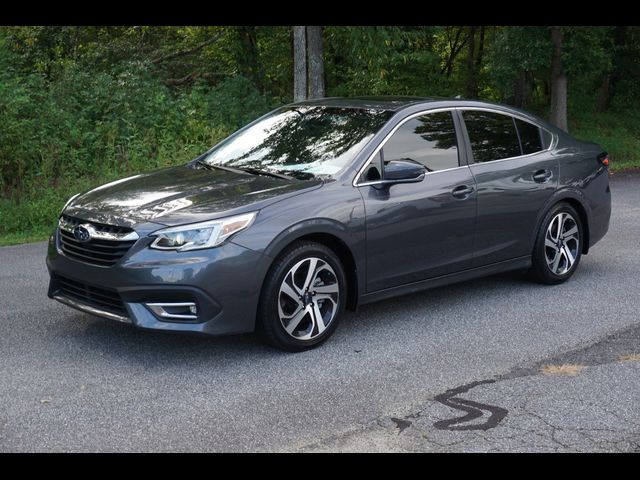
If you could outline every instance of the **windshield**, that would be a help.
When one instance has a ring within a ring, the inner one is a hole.
[[[253,125],[232,135],[211,151],[203,160],[206,164],[238,168],[249,168],[281,173],[301,178],[308,178],[318,175],[333,175],[347,165],[361,149],[391,116],[392,112],[383,110],[313,106],[295,106],[277,110]]]

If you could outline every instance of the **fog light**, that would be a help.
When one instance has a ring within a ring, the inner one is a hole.
[[[161,303],[146,303],[145,305],[155,314],[163,319],[172,320],[197,320],[197,305],[193,302],[163,302]]]

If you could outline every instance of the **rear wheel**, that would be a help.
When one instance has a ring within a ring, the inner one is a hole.
[[[583,244],[583,229],[579,215],[573,207],[566,203],[558,203],[545,216],[539,230],[533,252],[531,274],[534,280],[548,284],[556,284],[564,282],[573,275],[580,261]]]
[[[340,261],[333,251],[325,246],[314,242],[299,242],[289,248],[275,260],[266,278],[261,297],[258,315],[258,332],[267,343],[278,348],[290,351],[301,351],[315,346],[325,341],[335,330],[345,307],[346,295],[346,278]]]

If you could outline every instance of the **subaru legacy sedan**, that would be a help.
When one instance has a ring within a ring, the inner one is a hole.
[[[510,270],[526,271],[533,280],[548,284],[564,282],[574,274],[582,257],[607,233],[611,209],[607,154],[596,144],[579,141],[530,113],[497,104],[475,101],[405,97],[327,98],[284,106],[254,121],[189,163],[121,179],[70,198],[60,215],[58,227],[49,242],[47,264],[51,277],[48,296],[78,310],[146,329],[218,335],[257,331],[270,345],[290,351],[305,350],[329,339],[346,309],[398,295]]]

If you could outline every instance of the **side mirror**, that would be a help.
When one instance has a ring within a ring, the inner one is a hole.
[[[384,179],[383,183],[389,185],[403,183],[414,183],[421,182],[425,177],[427,169],[421,164],[409,159],[401,159],[385,162],[384,173]]]

